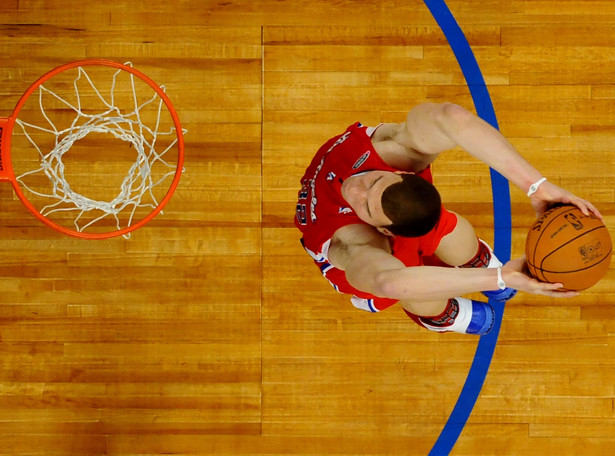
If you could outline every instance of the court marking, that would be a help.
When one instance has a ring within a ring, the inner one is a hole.
[[[472,364],[465,382],[457,401],[444,427],[429,454],[431,456],[447,455],[451,452],[467,422],[480,393],[490,365],[499,335],[505,304],[489,300],[496,312],[496,321],[490,334],[480,337]],[[489,123],[495,128],[499,129],[493,105],[478,64],[466,38],[447,6],[444,0],[423,0],[443,32],[460,66],[471,94],[478,116]],[[508,182],[504,177],[494,170],[490,169],[492,188],[494,220],[494,249],[499,259],[505,263],[510,259],[512,223],[510,194]]]

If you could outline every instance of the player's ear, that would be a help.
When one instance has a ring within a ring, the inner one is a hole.
[[[376,229],[381,233],[385,235],[386,236],[393,237],[394,235],[391,231],[384,227],[377,227]]]

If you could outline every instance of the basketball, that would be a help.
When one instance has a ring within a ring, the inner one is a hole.
[[[563,205],[551,209],[538,218],[531,227],[527,236],[525,249],[527,264],[530,274],[539,281],[553,283],[562,283],[565,290],[579,291],[591,287],[605,276],[611,261],[612,243],[608,230],[601,220],[593,214],[586,216],[575,206]]]

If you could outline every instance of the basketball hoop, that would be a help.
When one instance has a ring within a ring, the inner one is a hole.
[[[106,60],[92,59],[69,63],[54,69],[37,80],[21,97],[10,117],[0,119],[0,181],[10,181],[17,196],[30,212],[49,227],[68,235],[86,239],[102,239],[122,235],[128,237],[130,232],[146,224],[158,214],[169,201],[179,182],[183,168],[184,145],[182,128],[177,114],[165,92],[165,88],[131,66]]]

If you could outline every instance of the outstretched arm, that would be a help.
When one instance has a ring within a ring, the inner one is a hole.
[[[418,301],[428,301],[445,300],[453,296],[459,296],[474,292],[497,289],[498,278],[496,269],[476,268],[454,268],[423,266],[406,267],[402,262],[392,256],[388,248],[388,240],[371,227],[364,225],[351,225],[340,229],[333,238],[329,252],[329,259],[334,266],[345,271],[346,278],[353,287],[377,296],[400,300],[410,299]],[[502,276],[507,286],[529,293],[561,297],[574,296],[578,293],[556,291],[563,285],[542,283],[532,279],[523,273],[523,261],[515,260],[506,264],[502,269]]]
[[[437,154],[446,150],[459,146],[473,156],[493,168],[527,194],[530,190],[531,185],[537,183],[543,178],[542,174],[523,158],[498,130],[464,108],[453,103],[426,103],[417,106],[409,112],[405,125],[394,139],[398,143],[424,154]],[[561,203],[577,205],[586,216],[590,210],[602,219],[598,210],[589,202],[547,181],[542,183],[531,197],[532,204],[537,214],[544,213],[552,203]]]

